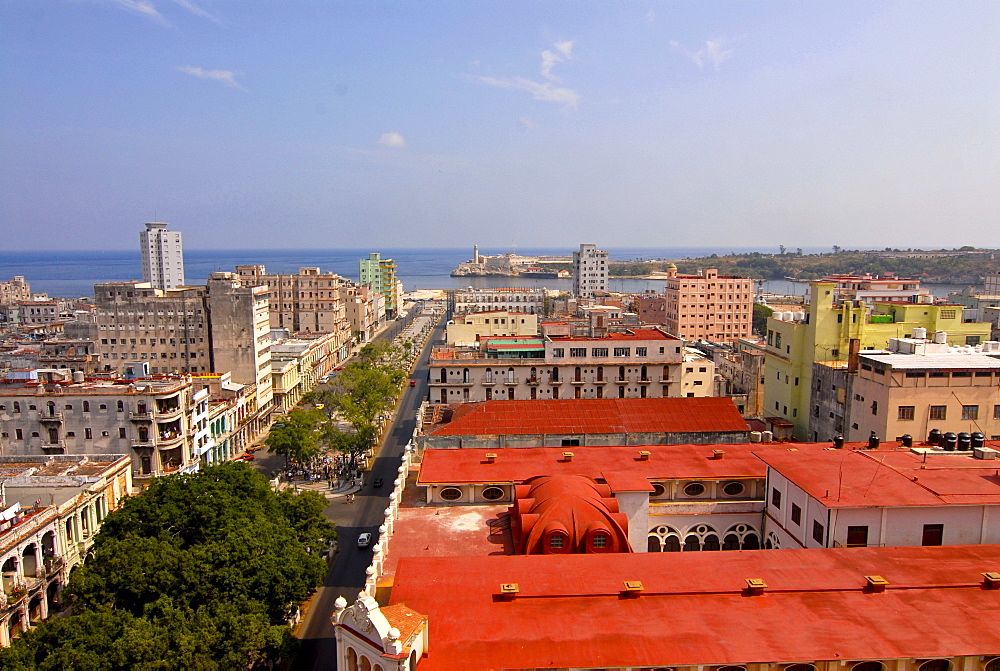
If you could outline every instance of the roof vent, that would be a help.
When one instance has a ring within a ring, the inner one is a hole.
[[[750,579],[746,579],[747,587],[747,594],[750,596],[759,596],[763,595],[767,585],[761,578],[752,578]]]
[[[982,584],[983,588],[993,590],[1000,589],[1000,572],[983,572],[982,574],[984,578]]]
[[[712,459],[719,460],[723,459],[725,454],[725,450],[720,450],[716,449],[718,450],[713,450],[712,455]]]
[[[496,462],[498,455],[495,453],[486,453],[485,458],[486,456],[486,463],[490,463],[491,464]]]
[[[509,601],[514,599],[519,592],[519,587],[518,583],[502,583],[500,586],[500,599]]]
[[[652,452],[648,451],[642,450],[644,451],[639,451],[639,460],[643,461],[647,461],[650,459],[651,453]]]
[[[889,583],[886,579],[879,575],[864,576],[867,582],[865,590],[872,593],[881,593],[885,591],[886,587]]]
[[[644,587],[640,580],[628,580],[624,582],[624,586],[623,595],[627,598],[638,598],[644,590]]]
[[[563,455],[563,461],[567,462],[571,462],[573,460],[574,454],[573,452],[565,451],[567,452],[563,452],[562,457]]]

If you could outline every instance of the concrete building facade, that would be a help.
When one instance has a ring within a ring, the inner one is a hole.
[[[665,325],[668,332],[688,340],[699,339],[720,342],[730,342],[751,336],[752,323],[753,283],[751,279],[728,276],[719,276],[717,269],[712,268],[701,270],[695,275],[680,275],[672,264],[668,271],[664,295],[665,301]]]
[[[502,310],[466,313],[447,324],[446,329],[446,344],[450,346],[461,346],[472,347],[476,345],[480,337],[509,336],[538,336],[538,322],[537,315],[531,313]]]
[[[367,258],[359,260],[359,283],[364,286],[368,286],[385,298],[385,312],[388,319],[396,318],[402,307],[402,299],[403,287],[396,274],[396,265],[392,259],[383,259],[379,252],[369,253]]]
[[[172,289],[185,284],[181,232],[167,230],[168,224],[160,222],[145,223],[146,230],[140,232],[140,248],[144,281],[157,289]]]
[[[574,294],[577,298],[592,299],[596,292],[606,292],[608,285],[608,252],[600,250],[593,244],[581,244],[580,249],[573,252],[573,270]]]
[[[447,294],[449,311],[455,318],[469,313],[502,310],[517,312],[525,312],[537,315],[547,314],[547,299],[545,289],[499,288],[477,289],[470,286],[468,289],[451,291]]]

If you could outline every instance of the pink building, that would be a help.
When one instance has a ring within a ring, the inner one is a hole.
[[[712,268],[699,271],[696,275],[679,275],[675,266],[671,265],[668,272],[665,294],[665,324],[668,332],[687,340],[706,340],[720,342],[732,342],[740,338],[749,337],[751,333],[753,293],[751,279],[718,275],[717,269]]]

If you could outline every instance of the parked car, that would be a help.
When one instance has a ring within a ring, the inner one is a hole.
[[[365,549],[371,545],[372,539],[372,535],[369,531],[364,533],[360,534],[357,541],[357,545],[359,549]]]
[[[409,385],[411,387],[415,387],[417,383],[416,380],[410,380]]]
[[[373,487],[375,488],[379,488],[383,486],[383,478],[378,477],[380,478],[375,478],[373,481]]]

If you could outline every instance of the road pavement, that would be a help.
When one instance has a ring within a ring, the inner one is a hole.
[[[311,601],[298,631],[301,649],[291,668],[295,671],[335,670],[335,646],[334,631],[330,619],[335,599],[342,595],[350,602],[354,601],[365,583],[365,571],[372,561],[372,548],[357,549],[357,537],[364,532],[372,532],[375,536],[384,519],[384,514],[405,448],[415,431],[417,409],[428,394],[428,374],[427,357],[431,346],[443,338],[444,320],[438,322],[420,355],[410,378],[417,381],[416,387],[405,386],[393,420],[369,472],[365,474],[363,486],[357,491],[354,504],[347,504],[342,496],[335,497],[325,511],[326,516],[336,523],[340,550],[335,557],[323,585]],[[379,489],[371,485],[375,478],[382,478],[385,485]]]

